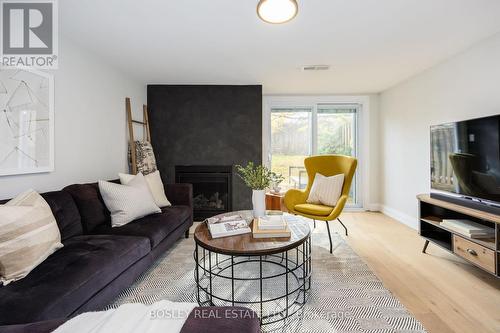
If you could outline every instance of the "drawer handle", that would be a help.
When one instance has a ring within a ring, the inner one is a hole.
[[[470,255],[475,256],[477,256],[477,252],[475,250],[471,249],[467,249],[467,251]]]

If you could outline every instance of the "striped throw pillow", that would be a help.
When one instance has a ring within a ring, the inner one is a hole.
[[[21,194],[4,205],[0,205],[0,282],[4,285],[17,280],[21,279],[26,276],[37,266],[58,249],[62,247],[60,232],[50,207],[44,199],[36,191],[30,190]]]
[[[317,172],[306,203],[317,204],[321,204],[329,206],[335,206],[342,193],[342,191],[344,180],[344,174],[340,174],[328,177],[325,176]]]

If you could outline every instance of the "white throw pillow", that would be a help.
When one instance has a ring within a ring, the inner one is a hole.
[[[344,174],[340,174],[328,177],[325,176],[319,173],[316,173],[307,201],[307,203],[316,204],[321,204],[329,206],[335,206],[342,193],[342,191],[344,180]]]
[[[59,229],[50,207],[40,194],[32,190],[30,190],[21,194],[4,205],[0,205],[0,282],[5,285],[13,281],[21,279],[27,275],[37,266],[58,249],[63,247]]]
[[[112,227],[119,227],[139,218],[155,213],[161,213],[161,209],[156,205],[143,174],[139,174],[126,185],[122,185],[100,180],[98,183],[100,192],[104,202],[111,214]]]
[[[171,204],[167,198],[165,193],[164,186],[161,179],[160,173],[158,170],[145,176],[144,177],[146,181],[157,206],[161,208],[168,206],[171,206]],[[126,185],[133,179],[136,177],[135,175],[120,173],[119,172],[119,176],[121,184]]]

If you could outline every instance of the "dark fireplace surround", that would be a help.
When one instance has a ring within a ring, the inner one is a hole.
[[[251,161],[257,164],[262,164],[262,85],[252,85],[232,86],[226,85],[148,85],[147,94],[152,142],[158,167],[164,183],[184,182],[193,184],[194,194],[193,199],[201,206],[206,203],[208,209],[195,210],[195,221],[222,212],[222,204],[225,210],[234,210],[251,209],[251,191],[234,172],[234,165],[244,165]],[[218,173],[228,173],[227,177],[227,202],[220,183],[210,184],[206,180],[215,180]],[[182,167],[187,167],[200,173],[198,179],[190,179],[180,175]]]
[[[175,177],[176,183],[189,183],[193,185],[193,198],[194,220],[200,221],[217,214],[232,211],[232,174],[233,166],[175,166]]]

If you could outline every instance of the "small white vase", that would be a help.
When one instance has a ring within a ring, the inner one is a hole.
[[[252,194],[253,214],[255,218],[261,217],[265,216],[266,211],[265,202],[265,190],[254,190],[253,189]]]

